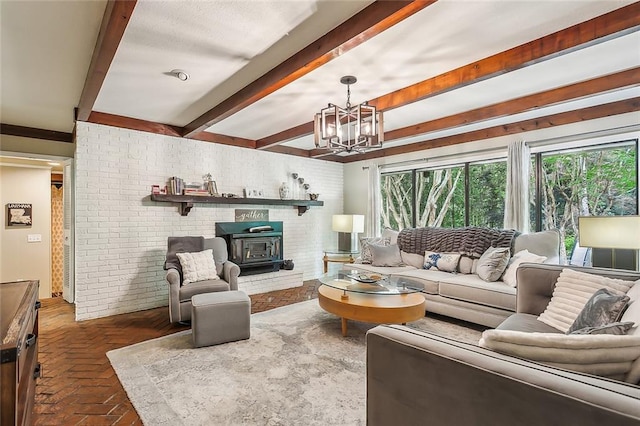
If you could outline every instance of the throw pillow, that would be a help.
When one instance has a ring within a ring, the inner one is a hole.
[[[474,272],[472,272],[474,260],[478,260],[467,256],[462,255],[460,259],[458,266],[458,272],[462,273],[463,274],[470,274]]]
[[[631,328],[633,327],[634,323],[632,322],[616,322],[605,325],[596,327],[587,327],[575,330],[569,334],[601,334],[622,335],[626,335]]]
[[[636,325],[629,334],[640,335],[640,280],[637,280],[630,290],[625,294],[630,298],[628,306],[621,317],[620,321],[625,322],[631,321],[635,323]]]
[[[640,336],[592,335],[568,335],[556,333],[542,333],[495,329],[484,331],[479,342],[479,346],[501,353],[539,362],[569,370],[602,376],[616,378],[624,377],[624,380],[633,383],[632,371],[632,365],[640,356]]]
[[[571,333],[575,331],[589,327],[599,327],[616,322],[629,302],[629,296],[625,295],[614,294],[611,290],[604,288],[596,291],[587,302],[578,316],[567,332]]]
[[[190,253],[176,253],[177,256],[180,262],[183,273],[183,286],[193,282],[214,279],[219,279],[213,257],[213,253],[211,249],[208,249],[200,252]]]
[[[496,281],[501,277],[507,266],[510,256],[510,249],[506,247],[490,247],[483,253],[478,262],[476,270],[479,277],[485,281],[491,282]]]
[[[397,231],[387,227],[382,232],[382,238],[388,238],[390,241],[390,245],[397,244],[398,234],[399,236],[399,231]]]
[[[503,281],[508,285],[515,288],[517,286],[516,277],[516,273],[517,269],[520,264],[525,262],[532,263],[543,263],[547,258],[546,256],[542,256],[532,253],[525,249],[518,252],[510,259],[507,267],[502,278]]]
[[[400,250],[397,244],[387,246],[383,246],[371,245],[370,248],[372,252],[372,266],[390,267],[399,266],[404,266],[401,256]]]
[[[456,272],[461,255],[462,254],[456,253],[440,253],[428,251],[425,252],[423,269],[430,270],[435,270],[447,272]]]
[[[424,262],[424,256],[419,254],[409,253],[401,250],[401,257],[404,264],[414,267],[417,269],[422,269]]]
[[[587,302],[594,293],[601,288],[607,288],[613,290],[617,295],[625,294],[634,283],[631,281],[610,278],[565,268],[563,269],[558,278],[551,299],[544,312],[537,319],[565,333],[566,333],[575,321]]]
[[[370,246],[374,245],[383,246],[389,246],[390,242],[389,238],[377,237],[372,237],[368,238],[366,237],[360,239],[361,251],[361,262],[364,264],[370,264],[372,261],[372,252]]]

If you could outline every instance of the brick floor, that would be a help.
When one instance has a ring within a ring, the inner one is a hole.
[[[42,300],[42,307],[39,313],[39,360],[42,365],[42,376],[37,382],[33,419],[35,425],[138,425],[142,424],[118,379],[106,355],[108,351],[180,331],[189,327],[169,324],[167,307],[79,322],[74,321],[74,307],[60,297]],[[306,281],[302,287],[249,296],[252,302],[252,314],[317,297],[318,280]]]

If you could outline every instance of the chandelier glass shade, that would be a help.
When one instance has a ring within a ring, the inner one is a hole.
[[[383,140],[383,118],[381,112],[377,112],[375,106],[369,106],[366,102],[353,107],[350,102],[350,85],[357,81],[356,77],[350,76],[343,76],[340,81],[347,86],[347,102],[344,108],[330,103],[327,108],[322,109],[314,118],[314,132],[315,144],[317,148],[330,150],[335,153],[342,152],[363,152],[368,149],[381,147]]]

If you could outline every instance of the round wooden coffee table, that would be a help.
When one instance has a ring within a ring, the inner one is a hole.
[[[370,283],[357,281],[367,276],[374,275],[355,271],[343,271],[336,274],[326,275],[320,279],[323,285],[318,288],[320,306],[326,311],[341,317],[343,337],[347,335],[347,320],[353,320],[380,324],[385,323],[404,324],[424,317],[426,304],[424,296],[419,293],[420,289],[411,286],[411,280],[397,277],[388,277],[380,276],[379,280]]]

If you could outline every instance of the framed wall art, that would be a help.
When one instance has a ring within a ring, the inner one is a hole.
[[[7,226],[12,227],[28,227],[32,226],[32,204],[28,203],[7,203]]]

